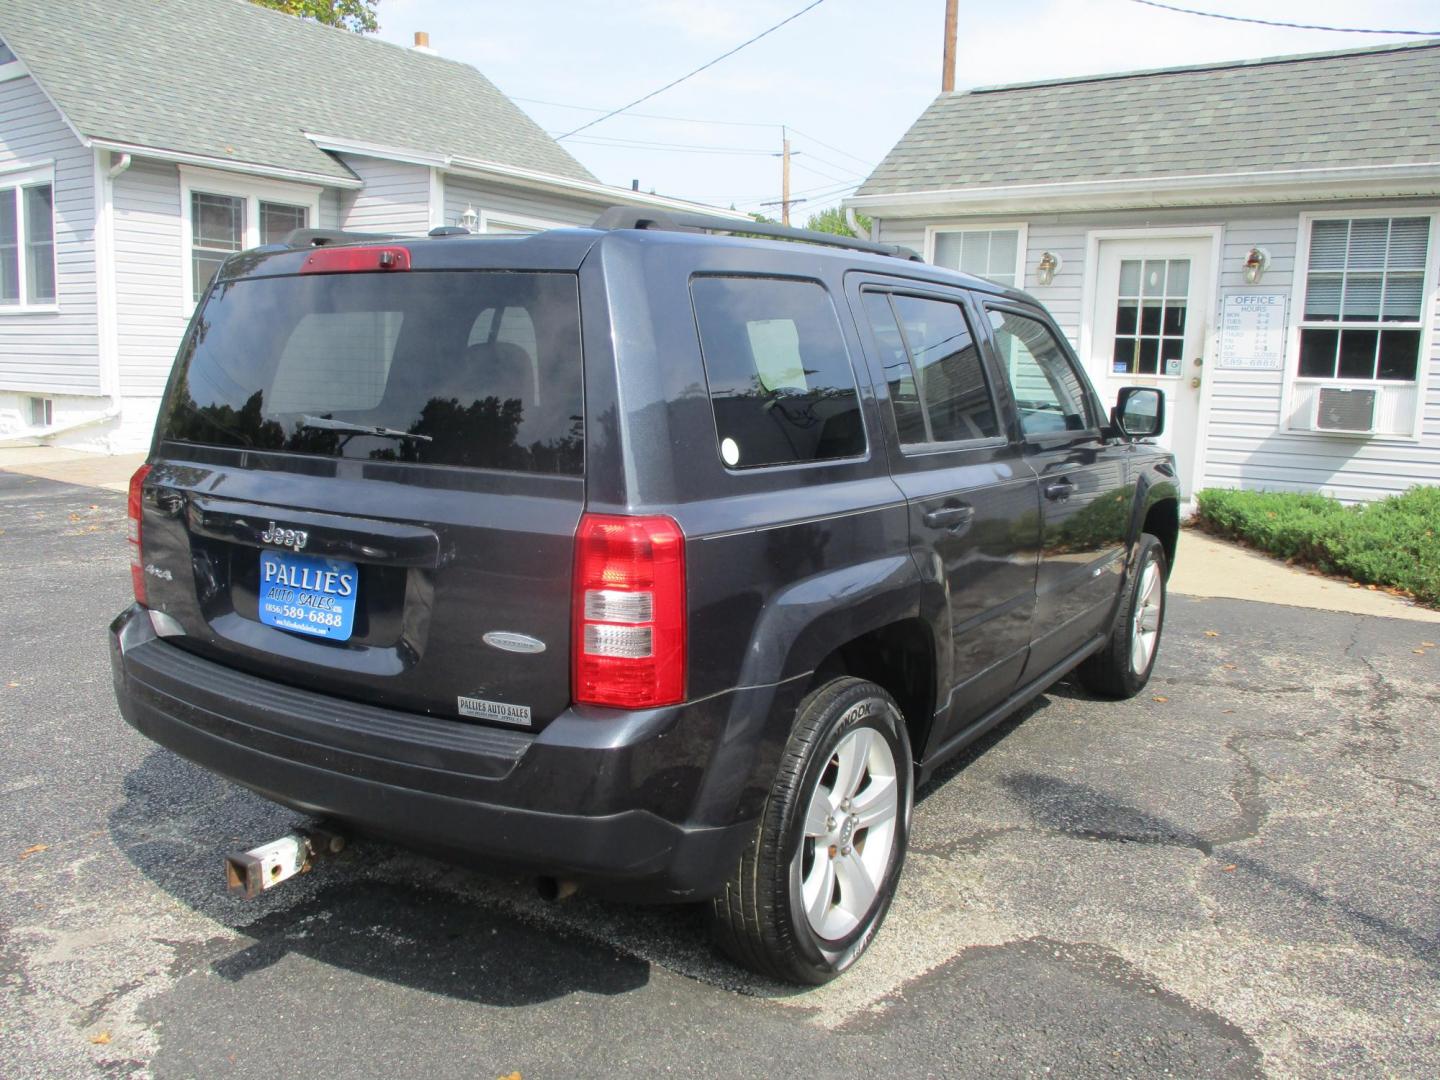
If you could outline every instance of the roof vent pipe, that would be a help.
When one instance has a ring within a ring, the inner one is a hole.
[[[435,55],[435,50],[430,45],[428,32],[422,31],[416,31],[414,34],[414,40],[413,49],[426,54]]]

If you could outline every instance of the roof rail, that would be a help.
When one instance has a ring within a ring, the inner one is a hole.
[[[301,228],[290,231],[281,243],[288,248],[303,248],[329,246],[339,244],[391,241],[401,239],[397,234],[353,232],[333,229]]]
[[[609,230],[630,229],[693,232],[721,232],[803,242],[864,252],[920,262],[924,261],[918,253],[907,247],[845,237],[834,234],[754,221],[739,221],[733,218],[696,213],[647,210],[634,207],[616,206],[603,211],[593,224],[596,229]]]

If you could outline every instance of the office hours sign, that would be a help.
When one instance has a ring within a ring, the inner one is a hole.
[[[1279,370],[1283,367],[1285,347],[1287,298],[1285,294],[1245,294],[1230,294],[1224,298],[1220,330],[1219,367],[1223,369],[1264,370]]]

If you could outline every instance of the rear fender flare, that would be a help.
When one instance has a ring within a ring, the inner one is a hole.
[[[923,588],[909,550],[870,561],[831,570],[793,584],[773,595],[764,606],[750,642],[739,685],[769,688],[768,708],[738,707],[731,711],[696,798],[697,820],[727,823],[759,817],[798,709],[809,687],[809,677],[820,662],[846,642],[891,623],[921,615]]]

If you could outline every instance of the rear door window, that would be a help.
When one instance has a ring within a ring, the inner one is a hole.
[[[821,461],[863,455],[866,445],[856,381],[830,294],[817,282],[792,279],[707,276],[693,279],[691,292],[723,462],[737,468]]]
[[[583,467],[582,367],[577,286],[571,273],[416,272],[399,274],[336,274],[244,279],[220,285],[210,297],[184,347],[162,419],[162,437],[171,441],[347,458],[579,475]]]
[[[901,445],[960,442],[1000,438],[1001,430],[996,404],[965,311],[958,301],[870,290],[863,294],[864,306],[879,349]]]

